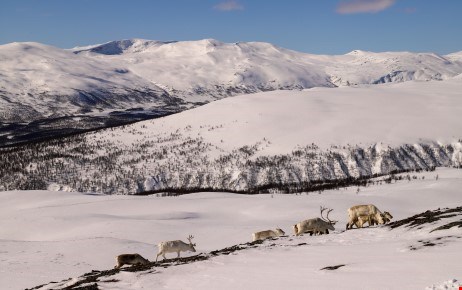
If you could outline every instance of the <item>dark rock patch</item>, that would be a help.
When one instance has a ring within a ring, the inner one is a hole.
[[[462,206],[454,208],[449,208],[433,210],[434,211],[426,210],[428,211],[413,216],[408,218],[392,222],[388,226],[392,229],[403,226],[409,227],[413,228],[414,226],[421,230],[421,226],[439,221],[443,219],[452,218],[452,217],[461,216],[461,220],[446,225],[433,230],[447,229],[456,226],[462,227]]]
[[[322,270],[335,270],[341,267],[345,266],[345,264],[339,264],[341,265],[329,266],[319,269]]]
[[[429,232],[434,232],[434,231],[450,229],[450,228],[458,226],[456,227],[461,228],[462,228],[462,220],[458,221],[452,222],[442,226],[436,228]]]
[[[99,289],[96,283],[95,283],[93,284],[92,284],[85,286],[74,288],[72,289],[81,290],[97,290]],[[65,289],[67,289],[66,287]]]
[[[418,239],[417,244],[408,246],[410,247],[408,248],[413,251],[422,249],[425,247],[443,246],[447,243],[455,241],[455,240],[460,238],[461,237],[450,235],[452,236],[446,236],[438,237],[433,239],[419,240]]]

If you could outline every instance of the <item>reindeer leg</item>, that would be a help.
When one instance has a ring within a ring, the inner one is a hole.
[[[355,224],[355,222],[354,221],[350,221],[346,226],[346,230],[351,229],[353,228],[353,224]]]

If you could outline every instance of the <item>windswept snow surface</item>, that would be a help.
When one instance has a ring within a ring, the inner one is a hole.
[[[155,268],[153,272],[122,272],[106,279],[114,282],[98,282],[100,289],[334,289],[425,289],[440,289],[444,286],[457,287],[462,279],[462,229],[457,227],[429,233],[440,224],[434,223],[420,228],[368,228],[343,232],[347,219],[346,209],[353,205],[371,203],[393,214],[395,221],[432,209],[461,206],[462,170],[439,168],[434,172],[416,173],[416,179],[399,181],[391,184],[377,184],[359,189],[352,188],[297,195],[239,195],[227,193],[198,193],[176,197],[145,196],[141,197],[42,191],[20,191],[0,192],[0,280],[2,289],[21,289],[78,276],[95,269],[101,270],[114,268],[116,255],[136,252],[151,260],[155,260],[156,244],[162,241],[180,239],[185,240],[189,234],[194,234],[198,252],[206,252],[250,241],[253,232],[281,227],[289,237],[264,242],[261,246],[221,256],[213,257],[206,261],[166,268]],[[319,216],[319,205],[334,208],[331,218],[339,221],[334,232],[323,236],[293,236],[291,226],[301,220]],[[319,270],[325,266],[346,265],[334,271]],[[54,283],[42,288],[47,289],[63,286],[67,283]],[[422,241],[432,241],[436,246],[422,246]],[[460,216],[445,221],[460,220]],[[167,254],[172,259],[176,254]],[[193,253],[182,253],[187,256]]]

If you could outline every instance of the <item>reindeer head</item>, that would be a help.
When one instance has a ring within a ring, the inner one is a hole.
[[[384,212],[384,216],[389,219],[391,220],[393,217],[389,212],[385,211]]]
[[[286,235],[285,234],[285,233],[282,229],[278,228],[276,228],[276,230],[280,236]]]
[[[292,227],[294,231],[294,234],[297,235],[298,233],[298,227],[296,223],[295,225],[292,226],[294,227]]]
[[[195,236],[189,235],[187,239],[188,239],[190,247],[190,249],[192,252],[196,252],[195,248],[193,248],[197,245],[194,243],[193,245],[192,240],[194,237]]]
[[[390,222],[393,217],[389,212],[385,211],[381,214],[382,220],[383,220],[385,224],[389,222]]]
[[[325,207],[321,206],[320,208],[321,214],[321,219],[330,224],[333,226],[334,225],[338,222],[336,221],[334,221],[329,219],[329,216],[330,212],[334,209],[329,209]],[[327,210],[327,214],[325,219],[323,216],[323,213],[326,209]]]

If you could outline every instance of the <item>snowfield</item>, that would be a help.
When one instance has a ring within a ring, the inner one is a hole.
[[[0,193],[0,277],[3,289],[20,289],[45,284],[51,281],[60,282],[45,285],[39,289],[56,289],[75,283],[81,274],[95,270],[113,269],[115,263],[114,256],[124,253],[138,253],[153,261],[157,252],[156,244],[162,241],[180,239],[185,241],[189,234],[194,235],[198,253],[182,253],[182,256],[204,253],[241,243],[250,242],[252,232],[281,227],[288,237],[266,241],[260,245],[226,255],[215,256],[203,261],[165,268],[161,267],[139,272],[121,272],[97,281],[99,289],[274,289],[286,288],[291,289],[396,289],[456,289],[462,280],[462,251],[462,228],[456,226],[446,230],[429,232],[437,227],[453,221],[461,222],[461,214],[419,227],[398,227],[394,229],[379,227],[343,231],[347,220],[346,209],[355,204],[373,203],[383,210],[390,211],[396,221],[429,210],[448,207],[453,208],[461,205],[462,170],[439,168],[433,172],[415,173],[416,179],[404,180],[389,184],[378,184],[359,188],[353,187],[316,193],[293,195],[239,195],[227,193],[198,193],[174,197],[145,196],[141,197],[42,191],[13,191]],[[294,237],[290,226],[302,220],[319,216],[319,205],[334,208],[330,218],[337,220],[336,231],[328,235]],[[335,270],[320,270],[325,267],[345,265]],[[167,254],[167,258],[173,258],[176,254]],[[70,277],[76,278],[61,282]]]
[[[188,137],[203,136],[206,141],[227,151],[260,142],[264,139],[271,141],[271,145],[257,151],[259,155],[282,154],[294,149],[297,144],[301,146],[314,143],[323,149],[350,144],[360,144],[369,145],[381,142],[390,146],[427,141],[449,143],[461,139],[462,126],[458,115],[462,112],[462,81],[458,79],[451,79],[446,81],[416,81],[356,87],[324,88],[314,88],[301,91],[282,91],[266,92],[233,97],[218,101],[190,110],[164,118],[136,123],[114,133],[116,137],[108,136],[112,140],[118,139],[124,144],[132,144],[140,139],[131,131],[149,130],[153,132],[166,134],[180,130]],[[92,138],[101,137],[97,133]]]

